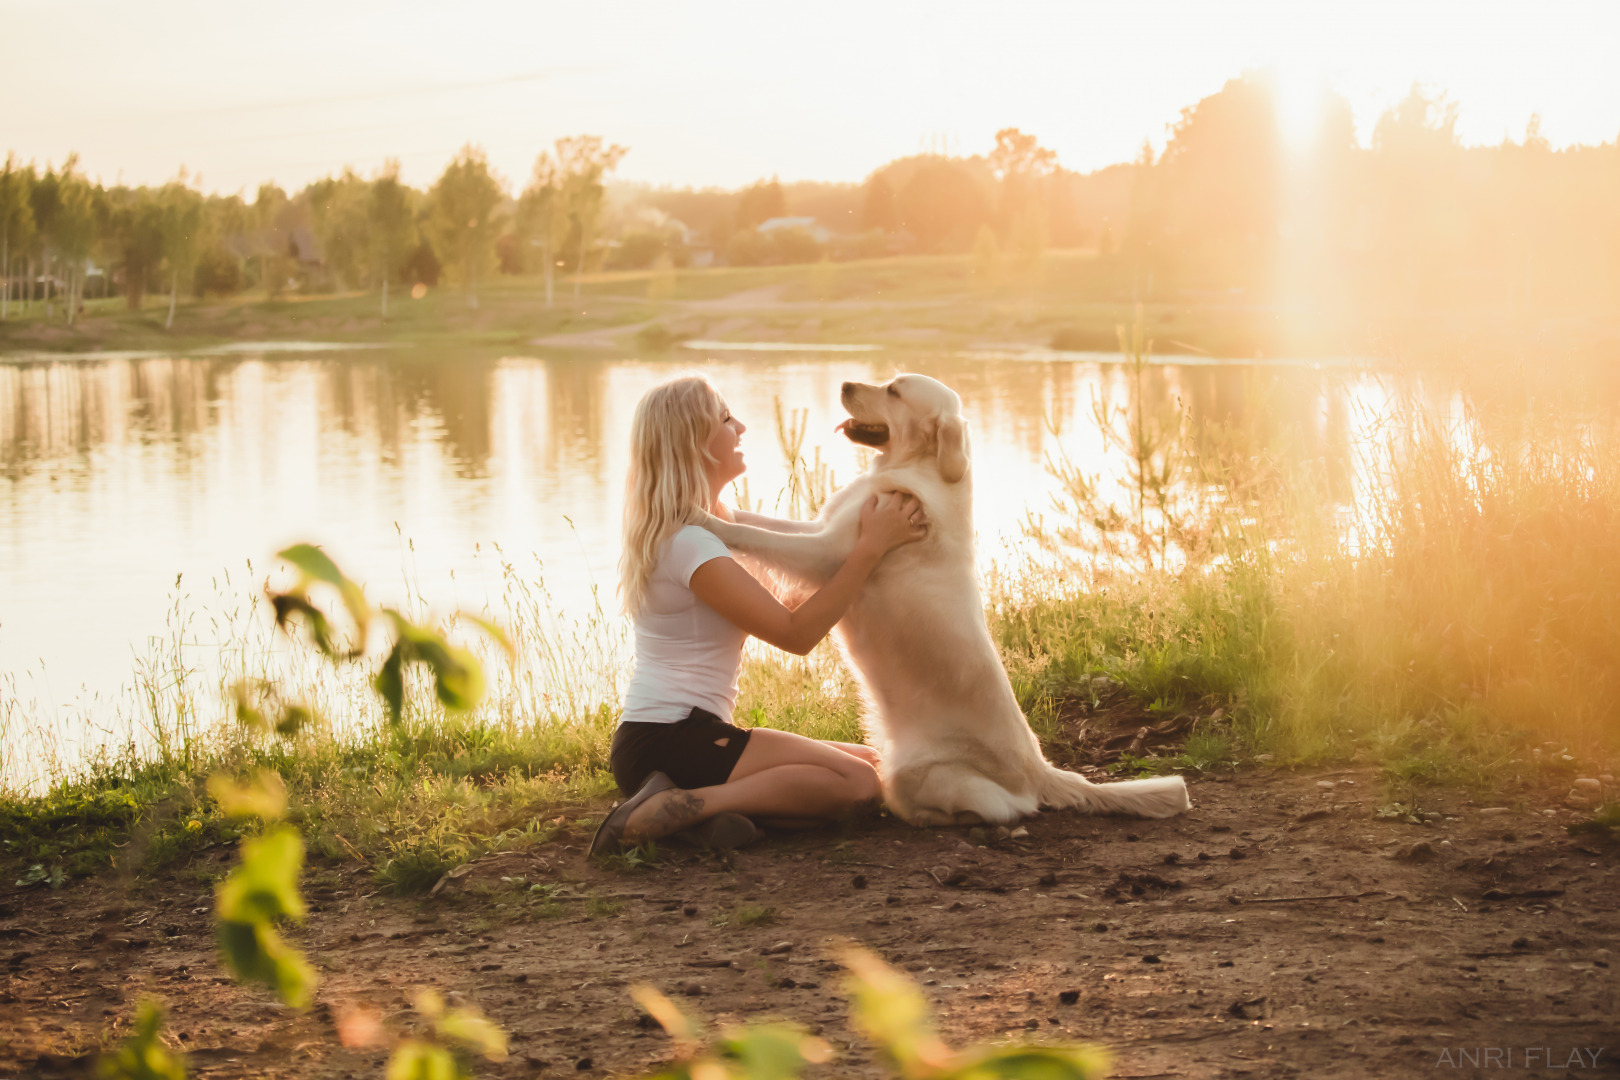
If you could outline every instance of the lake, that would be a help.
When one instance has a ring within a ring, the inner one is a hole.
[[[142,709],[134,673],[179,639],[205,674],[235,637],[227,624],[262,587],[277,549],[302,539],[321,544],[375,601],[499,612],[504,562],[544,584],[557,611],[577,617],[599,602],[612,613],[628,423],[645,389],[685,369],[709,373],[745,424],[749,497],[783,514],[787,474],[775,413],[805,425],[802,453],[846,480],[859,472],[859,449],[835,433],[843,380],[881,381],[899,369],[932,374],[960,392],[971,429],[981,564],[1015,557],[1025,512],[1044,508],[1055,485],[1046,462],[1061,452],[1092,472],[1107,469],[1092,402],[1125,401],[1124,370],[1116,357],[1001,353],[805,352],[781,347],[680,350],[651,360],[612,356],[495,355],[476,349],[331,349],[248,345],[206,355],[44,359],[0,364],[0,718],[12,773],[40,750],[22,736],[49,732],[47,753],[68,766],[97,741],[129,739],[130,714]],[[1151,393],[1202,420],[1229,422],[1284,452],[1349,463],[1358,427],[1358,402],[1382,393],[1380,380],[1347,366],[1157,363],[1148,376]]]

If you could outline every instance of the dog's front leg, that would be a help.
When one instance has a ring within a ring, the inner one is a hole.
[[[811,582],[819,583],[831,578],[849,555],[858,536],[858,521],[842,521],[842,514],[825,523],[817,532],[782,533],[752,526],[728,522],[704,512],[696,522],[716,535],[728,548],[757,556],[773,567]]]

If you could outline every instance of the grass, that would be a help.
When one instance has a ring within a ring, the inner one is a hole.
[[[750,903],[740,903],[729,911],[716,914],[711,920],[712,924],[718,928],[741,929],[753,926],[769,925],[775,918],[775,909],[767,906]]]
[[[1040,347],[1115,352],[1114,326],[1130,319],[1137,287],[1127,258],[1079,251],[1052,251],[1031,266],[1011,266],[991,280],[977,273],[969,255],[910,256],[793,266],[592,273],[585,276],[578,299],[569,280],[548,310],[540,278],[499,276],[482,287],[476,309],[453,287],[432,287],[421,300],[397,295],[385,320],[375,293],[337,293],[267,299],[261,292],[181,303],[172,329],[165,329],[166,297],[148,296],[141,311],[128,311],[122,298],[91,299],[75,327],[45,320],[41,304],[0,324],[0,354],[105,350],[191,350],[235,342],[300,341],[509,349],[553,336],[587,333],[628,353],[658,353],[690,338],[879,344],[892,349]],[[1616,314],[1611,310],[1565,326],[1513,321],[1499,312],[1471,310],[1445,316],[1363,313],[1356,319],[1297,319],[1297,313],[1231,296],[1150,296],[1145,313],[1160,352],[1228,357],[1441,355],[1464,339],[1473,355],[1509,342],[1575,338],[1587,343],[1613,341]]]
[[[1620,434],[1612,420],[1512,375],[1470,389],[1467,408],[1415,399],[1390,403],[1355,451],[1368,464],[1349,500],[1332,497],[1318,465],[1261,460],[1235,440],[1169,431],[1141,440],[1171,485],[1195,476],[1214,495],[1099,524],[1078,493],[1067,522],[1031,523],[1046,552],[987,581],[987,622],[1036,733],[1053,736],[1064,702],[1096,703],[1100,677],[1111,696],[1148,713],[1202,716],[1178,753],[1125,761],[1124,772],[1230,768],[1262,758],[1281,768],[1359,762],[1380,768],[1390,804],[1419,807],[1433,785],[1452,785],[1507,801],[1616,766],[1620,735]],[[548,614],[542,584],[511,573],[502,620],[524,661],[516,673],[493,667],[490,699],[466,717],[443,713],[420,684],[402,726],[383,724],[364,670],[295,669],[286,693],[311,703],[314,720],[292,737],[236,726],[218,696],[154,669],[147,748],[55,774],[41,789],[0,793],[0,864],[43,885],[106,870],[138,875],[176,866],[204,874],[245,828],[222,817],[203,787],[208,774],[273,769],[284,777],[315,868],[363,859],[379,883],[405,894],[430,888],[445,871],[482,853],[586,837],[613,785],[606,769],[624,647],[622,627],[606,619],[562,627]],[[739,718],[821,738],[858,739],[860,703],[854,682],[827,644],[803,659],[750,648],[740,682]],[[544,918],[557,903],[541,892],[526,900]],[[769,915],[745,905],[725,917],[758,922]],[[255,631],[237,628],[238,650],[252,654]],[[1137,476],[1124,450],[1108,466]],[[235,617],[265,621],[252,605]],[[1124,529],[1107,544],[1093,533]]]

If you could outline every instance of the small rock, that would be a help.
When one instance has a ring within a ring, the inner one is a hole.
[[[1416,862],[1428,861],[1436,857],[1435,847],[1427,841],[1418,841],[1402,847],[1395,852],[1393,857],[1399,861]]]
[[[1269,753],[1263,753],[1256,756],[1255,760],[1259,762],[1264,762],[1268,763],[1274,760],[1274,755]]]
[[[1060,1003],[1066,1005],[1073,1005],[1077,1003],[1081,992],[1077,990],[1066,990],[1060,992],[1058,996]]]
[[[1328,780],[1316,781],[1316,787],[1320,789],[1327,790],[1335,789],[1337,785],[1334,781]]]
[[[1332,811],[1326,808],[1316,808],[1297,815],[1294,820],[1299,823],[1303,823],[1321,819],[1331,816]]]
[[[1164,855],[1162,860],[1164,864],[1171,865],[1177,865],[1181,860],[1181,855],[1175,852],[1171,852]]]
[[[1520,950],[1530,948],[1530,941],[1524,937],[1513,939],[1510,946],[1511,948]]]
[[[1156,954],[1146,954],[1141,958],[1143,963],[1154,964],[1160,964],[1162,961],[1160,957]]]
[[[991,834],[996,841],[1003,841],[1011,838],[1013,832],[1004,826],[996,826]]]
[[[1594,797],[1601,795],[1603,783],[1600,779],[1592,777],[1582,777],[1574,780],[1573,785],[1575,789],[1583,791]]]
[[[1037,883],[1040,886],[1055,886],[1057,883],[1057,878],[1054,872],[1048,871],[1040,876]]]
[[[851,884],[854,889],[861,890],[867,888],[868,882],[864,874],[857,874],[852,879]]]
[[[1137,834],[1132,833],[1128,833],[1124,838],[1126,842],[1139,842],[1140,838]]]
[[[799,987],[797,981],[790,977],[784,977],[775,982],[776,987],[784,989],[793,989]]]
[[[885,897],[885,904],[889,906],[898,906],[902,901],[898,895],[891,894]]]
[[[1026,827],[1022,826],[1018,826],[1010,831],[1008,835],[1010,839],[1024,839],[1029,837],[1029,833]]]
[[[1230,960],[1226,960],[1218,962],[1217,967],[1235,967],[1235,962]]]
[[[760,954],[768,956],[785,954],[792,950],[793,946],[792,941],[781,941],[772,945],[765,947],[760,950]]]
[[[1099,933],[1105,933],[1111,928],[1104,922],[1097,922],[1092,927],[1093,931]]]
[[[704,987],[695,981],[689,981],[680,984],[677,989],[682,995],[693,997],[705,995],[706,991]]]
[[[1491,807],[1487,808],[1483,808],[1478,811],[1479,816],[1497,816],[1509,814],[1512,810],[1507,807]]]
[[[1239,847],[1234,846],[1228,852],[1229,858],[1236,860],[1241,860],[1247,857],[1245,852]]]
[[[576,1071],[588,1071],[594,1067],[594,1060],[590,1057],[583,1057],[575,1061],[575,1067]]]
[[[1036,1018],[1030,1018],[1024,1022],[1024,1027],[1029,1030],[1034,1030],[1039,1028],[1041,1022]]]
[[[965,883],[968,879],[969,875],[964,869],[956,869],[943,878],[943,883],[948,886],[959,886]]]
[[[697,915],[698,909],[696,905],[688,904],[681,908],[685,917],[693,917]]]
[[[960,901],[955,901],[946,909],[950,912],[957,912],[965,909],[965,905]]]

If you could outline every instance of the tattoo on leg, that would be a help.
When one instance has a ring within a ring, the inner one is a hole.
[[[646,807],[644,815],[634,831],[635,835],[653,838],[659,838],[670,835],[687,827],[702,815],[704,804],[703,800],[684,790],[673,790],[664,798]]]

